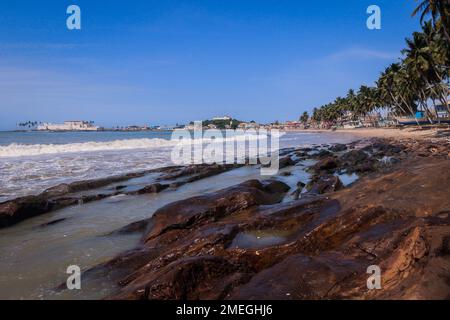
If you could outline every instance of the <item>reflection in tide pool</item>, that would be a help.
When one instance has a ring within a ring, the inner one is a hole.
[[[252,249],[259,249],[271,246],[280,244],[286,241],[291,232],[285,231],[276,230],[266,231],[256,231],[252,231],[239,233],[234,239],[229,248]]]
[[[359,178],[359,177],[356,173],[352,173],[350,174],[342,174],[338,175],[339,178],[344,186],[348,186],[353,183],[357,181]]]

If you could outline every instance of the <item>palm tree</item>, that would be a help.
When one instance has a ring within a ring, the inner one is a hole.
[[[422,24],[427,16],[431,14],[432,21],[434,26],[439,30],[450,40],[448,30],[450,30],[450,0],[423,0],[416,8],[413,12],[411,16],[415,16],[421,12],[420,20]]]
[[[307,124],[309,117],[308,113],[306,110],[302,115],[299,120],[305,125]]]
[[[441,64],[447,63],[439,58],[446,55],[440,52],[440,48],[436,42],[434,36],[435,34],[432,29],[430,22],[424,24],[424,32],[413,32],[413,39],[407,39],[407,48],[401,51],[405,56],[403,63],[408,71],[412,80],[413,86],[418,94],[420,103],[429,117],[430,113],[427,103],[428,99],[432,99],[434,105],[434,99],[439,98],[444,105],[447,105],[448,88],[443,81],[447,68],[442,69]],[[437,112],[435,107],[435,115],[437,118]]]

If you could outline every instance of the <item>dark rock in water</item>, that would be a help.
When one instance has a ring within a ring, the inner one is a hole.
[[[297,187],[302,188],[304,188],[306,185],[304,182],[300,181],[298,182],[297,183]]]
[[[313,156],[316,158],[322,159],[323,158],[332,156],[332,153],[329,151],[324,149],[320,149],[318,153]]]
[[[199,256],[197,257],[189,257],[181,259],[152,274],[147,274],[138,280],[146,283],[145,289],[136,293],[135,299],[152,299],[161,300],[174,299],[178,300],[205,299],[223,299],[222,292],[229,288],[249,281],[251,271],[232,263],[228,260],[222,257],[212,256]],[[127,296],[121,297],[119,294],[115,299],[128,298]]]
[[[298,158],[304,159],[309,157],[309,156],[308,152],[302,151],[296,151],[295,154],[296,154]]]
[[[122,190],[128,187],[125,185],[121,185],[117,186],[113,189],[117,191]]]
[[[294,161],[291,156],[287,156],[285,157],[279,158],[279,169],[282,169],[286,167],[295,165],[297,162],[298,161]],[[270,164],[263,164],[262,167],[269,167],[272,165]]]
[[[183,182],[187,183],[192,182],[215,175],[219,174],[238,167],[243,166],[232,164],[228,165],[212,164],[213,165],[205,164],[197,164],[191,165],[185,167],[181,167],[166,173],[166,174],[157,179],[159,180],[173,180],[183,178]]]
[[[129,224],[121,228],[110,233],[109,235],[115,235],[126,234],[144,232],[147,228],[148,227],[151,220],[152,219],[143,219],[145,220],[140,220]]]
[[[106,194],[81,195],[76,193],[106,186],[110,184],[128,180],[134,178],[141,177],[156,170],[148,170],[143,172],[130,173],[122,175],[93,180],[79,181],[68,184],[61,184],[47,189],[40,194],[21,197],[15,199],[0,203],[0,228],[11,226],[24,220],[30,218],[72,205],[80,204],[103,199],[109,196],[113,196],[119,194],[116,192],[112,192]],[[163,172],[171,170],[176,170],[176,167],[157,169],[159,171]]]
[[[380,141],[375,141],[375,142],[361,149],[361,150],[372,153],[378,157],[388,156],[392,156],[398,154],[404,150],[404,146],[396,145],[388,142]]]
[[[96,266],[87,270],[82,273],[82,278],[85,281],[103,279],[119,279],[124,277],[129,273],[136,269],[144,266],[147,262],[157,257],[160,252],[156,249],[150,248],[139,247],[123,253],[109,261]],[[65,281],[55,289],[59,291],[67,290],[67,285]]]
[[[311,179],[311,180],[306,187],[309,193],[317,194],[321,194],[338,191],[339,190],[344,188],[344,187],[339,177],[335,176],[316,176]]]
[[[1,203],[0,206],[0,227],[6,227],[14,224],[26,219],[49,211],[49,204],[46,198],[39,196],[28,196]]]
[[[287,171],[280,173],[280,176],[290,176],[293,174],[291,172]]]
[[[298,200],[300,197],[300,195],[303,189],[297,188],[296,190],[291,193],[292,199],[294,200]]]
[[[343,144],[336,144],[332,146],[329,149],[330,151],[335,152],[340,152],[345,151],[347,150],[347,146]]]
[[[145,234],[139,248],[102,265],[101,271],[127,270],[119,280],[120,290],[108,298],[117,299],[383,299],[446,299],[450,291],[449,274],[450,199],[448,195],[450,176],[450,163],[447,158],[448,150],[431,151],[425,146],[409,159],[408,165],[377,173],[346,189],[324,195],[305,193],[300,200],[279,203],[284,194],[267,192],[267,183],[254,180],[217,192],[172,203],[160,209],[151,220],[153,224]],[[336,190],[340,187],[339,178],[329,175],[314,175],[308,189],[318,193]],[[382,271],[382,290],[367,290],[367,269],[369,265],[379,265]],[[233,246],[242,234],[251,235],[255,245],[245,247]],[[370,157],[356,162],[355,166],[363,166],[375,160]],[[423,159],[416,155],[428,152],[428,159]],[[278,238],[284,241],[266,242],[267,238]]]
[[[279,161],[279,169],[285,168],[286,167],[295,165],[297,163],[289,156],[282,158]]]
[[[332,157],[329,157],[321,160],[313,166],[313,170],[317,172],[325,171],[328,172],[333,172],[339,165],[338,161],[336,158]]]
[[[263,204],[273,204],[282,201],[283,194],[270,192],[262,183],[257,180],[250,180],[239,185],[210,194],[187,199],[175,202],[158,209],[154,214],[152,218],[153,227],[145,237],[145,241],[149,240],[171,230],[180,229],[187,229],[196,224],[211,222],[252,206]],[[281,182],[273,182],[272,187],[278,191],[282,186]]]
[[[361,149],[357,150],[352,150],[342,155],[339,159],[341,164],[341,168],[346,170],[347,173],[365,173],[372,172],[376,170],[378,161],[374,158],[371,157],[365,152]]]
[[[61,219],[56,219],[46,223],[44,223],[38,226],[41,227],[45,227],[49,226],[54,225],[67,220],[67,218],[59,218]]]
[[[397,158],[392,157],[389,161],[391,165],[393,165],[399,163],[401,160]]]
[[[271,180],[266,184],[264,186],[265,191],[266,191],[273,194],[276,193],[285,193],[290,190],[290,187],[286,184],[277,180]]]
[[[188,182],[182,181],[177,181],[169,184],[169,188],[175,189],[180,187],[181,186],[185,185]]]
[[[293,192],[290,194],[292,195],[294,200],[298,200],[299,199],[301,194],[303,190],[306,185],[306,184],[301,181],[300,180],[297,184],[297,189]]]
[[[366,173],[375,171],[376,169],[375,165],[373,161],[367,161],[367,162],[360,164],[357,165],[352,168],[350,168],[347,172]]]
[[[54,187],[52,187],[44,191],[42,195],[46,197],[52,197],[61,196],[71,192],[71,188],[70,185],[66,184],[61,184]]]
[[[285,156],[295,151],[295,148],[288,148],[280,150],[279,151],[279,156]]]
[[[170,186],[166,184],[155,183],[155,184],[150,185],[143,188],[133,193],[142,194],[154,193],[158,193],[164,190]]]
[[[7,227],[29,218],[72,205],[80,204],[102,199],[111,195],[102,194],[73,197],[61,197],[49,198],[48,195],[60,194],[57,191],[53,190],[49,192],[45,192],[40,195],[34,196],[28,196],[17,198],[16,199],[0,203],[0,227]]]
[[[348,152],[347,152],[340,157],[339,159],[344,165],[349,166],[354,166],[360,164],[368,159],[369,157],[364,151],[360,150],[352,150]]]

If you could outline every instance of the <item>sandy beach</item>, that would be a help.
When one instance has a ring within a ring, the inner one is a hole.
[[[437,127],[420,129],[415,127],[405,128],[366,128],[344,129],[331,130],[323,129],[318,129],[290,130],[287,132],[307,132],[328,133],[326,132],[347,133],[352,134],[356,136],[368,138],[370,137],[387,138],[412,138],[416,139],[429,138],[435,138],[441,133],[445,133],[450,134],[450,126]]]

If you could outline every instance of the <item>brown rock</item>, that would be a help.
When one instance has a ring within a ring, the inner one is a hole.
[[[325,175],[327,176],[317,176],[312,179],[308,184],[306,187],[309,193],[317,194],[321,194],[338,191],[339,190],[344,188],[344,187],[338,176],[331,176]]]
[[[332,157],[329,157],[321,160],[313,166],[314,171],[319,172],[321,171],[332,172],[338,167],[338,161],[336,158]]]

